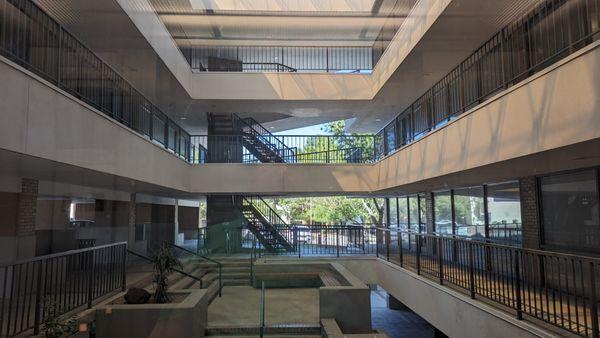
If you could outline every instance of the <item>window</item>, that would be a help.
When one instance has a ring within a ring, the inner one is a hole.
[[[485,238],[485,217],[484,210],[483,189],[482,185],[477,187],[463,188],[454,190],[454,204],[455,218],[456,234],[460,236]]]
[[[400,197],[402,198],[398,198],[398,204],[399,220],[398,224],[400,228],[404,231],[408,230],[408,217],[407,198],[405,197]]]
[[[509,182],[499,184],[489,185],[487,189],[488,216],[489,222],[489,238],[497,241],[517,243],[521,243],[521,209],[519,187],[518,182]]]
[[[419,232],[420,224],[420,215],[418,205],[418,197],[416,196],[410,196],[408,199],[409,214],[410,220],[410,224],[409,226],[411,231],[415,232]]]
[[[427,233],[427,209],[426,199],[425,195],[420,195],[418,196],[419,202],[419,208],[420,206],[419,212],[420,220],[419,231],[422,233]]]
[[[561,247],[571,250],[592,251],[596,252],[600,251],[600,234],[599,205],[597,173],[594,169],[577,172],[544,177],[540,179],[541,200],[543,223],[544,244],[556,247]]]
[[[434,193],[434,212],[435,232],[442,234],[452,234],[452,216],[451,195],[451,191],[446,191],[442,192],[438,192]]]
[[[385,129],[385,136],[386,154],[389,154],[393,152],[396,148],[395,129],[395,125],[393,124],[389,124]]]
[[[396,227],[398,226],[397,209],[398,205],[397,204],[397,198],[393,197],[395,198],[389,198],[389,215],[388,226],[391,227]]]

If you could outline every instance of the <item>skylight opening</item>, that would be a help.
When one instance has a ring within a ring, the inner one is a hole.
[[[190,0],[192,8],[202,10],[229,11],[241,11],[288,12],[370,12],[372,9],[376,0]]]

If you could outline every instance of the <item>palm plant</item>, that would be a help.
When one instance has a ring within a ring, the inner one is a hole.
[[[154,297],[156,303],[167,303],[171,301],[167,293],[168,285],[168,275],[173,272],[176,268],[180,268],[181,264],[177,257],[173,253],[166,244],[161,246],[154,258],[154,282],[156,285]]]

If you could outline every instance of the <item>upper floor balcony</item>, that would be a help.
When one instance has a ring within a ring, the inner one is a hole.
[[[194,72],[320,72],[343,73],[370,73],[397,31],[415,4],[416,0],[392,1],[388,0],[380,1],[369,0],[347,1],[338,0],[317,2],[245,1],[164,1],[150,0],[151,5],[188,62]]]

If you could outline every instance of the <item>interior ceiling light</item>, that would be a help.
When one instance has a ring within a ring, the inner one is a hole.
[[[193,9],[225,11],[274,11],[299,12],[370,12],[372,9],[376,0],[320,0],[316,1],[300,0],[189,0]]]

